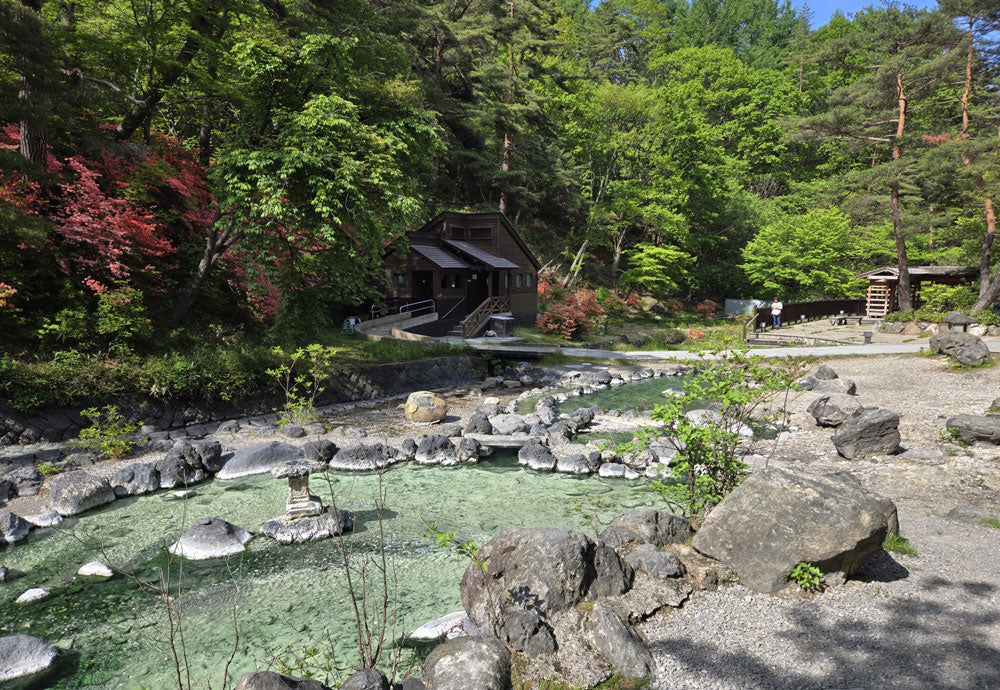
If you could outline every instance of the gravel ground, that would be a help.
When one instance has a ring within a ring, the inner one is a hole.
[[[775,596],[755,593],[739,585],[696,595],[683,608],[659,613],[642,627],[659,665],[654,688],[941,688],[1000,689],[1000,529],[949,520],[943,516],[955,505],[975,505],[1000,515],[1000,451],[994,446],[978,446],[967,450],[940,442],[945,417],[962,412],[980,414],[1000,392],[999,368],[956,372],[947,368],[940,357],[878,357],[827,361],[844,377],[855,379],[862,404],[900,410],[904,452],[859,463],[838,458],[829,439],[832,430],[818,428],[804,411],[814,396],[805,392],[792,402],[792,424],[801,428],[780,438],[771,464],[807,466],[814,471],[850,471],[868,487],[896,501],[902,533],[919,552],[914,556],[880,554],[870,560],[852,581],[818,595],[790,594]]]

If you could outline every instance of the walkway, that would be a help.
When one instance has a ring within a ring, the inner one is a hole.
[[[750,353],[768,358],[817,356],[816,357],[913,354],[928,348],[926,343],[914,343],[881,344],[814,347],[751,348]],[[567,356],[595,359],[615,359],[633,361],[693,360],[706,356],[706,352],[679,351],[638,351],[628,352],[593,349],[563,347],[558,351]],[[539,346],[535,348],[524,343],[514,347],[504,347],[498,344],[467,341],[475,349],[487,351],[516,353],[527,355],[544,356],[553,354],[553,346]],[[985,341],[991,352],[1000,353],[1000,341]]]

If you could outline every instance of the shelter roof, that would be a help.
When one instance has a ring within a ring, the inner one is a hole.
[[[978,274],[978,269],[958,266],[908,266],[908,273],[911,278],[955,277],[974,276]],[[892,266],[885,266],[854,276],[861,279],[879,279],[898,280],[899,272],[898,267]]]
[[[517,264],[505,258],[497,256],[470,243],[465,241],[445,239],[444,241],[447,245],[476,260],[491,268],[498,269],[516,269],[520,268]]]
[[[435,227],[439,222],[445,219],[469,223],[488,217],[499,217],[500,222],[528,258],[536,270],[540,269],[541,265],[515,229],[505,214],[497,212],[481,213],[468,213],[452,211],[443,211],[415,231],[419,232],[428,231]]]
[[[418,245],[414,244],[409,247],[420,254],[440,268],[470,269],[472,266],[457,256],[446,250],[440,247],[428,245]]]

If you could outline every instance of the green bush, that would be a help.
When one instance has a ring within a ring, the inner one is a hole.
[[[669,345],[675,345],[683,343],[687,338],[687,334],[679,329],[675,328],[667,328],[662,331],[660,338],[665,343]]]
[[[822,574],[818,567],[808,562],[799,562],[792,570],[789,577],[794,582],[802,589],[808,591],[817,591],[820,587]]]
[[[977,300],[978,294],[971,286],[963,285],[952,286],[936,284],[932,284],[921,287],[920,296],[922,303],[920,311],[944,314],[954,311],[969,313]]]
[[[140,429],[138,424],[128,422],[118,410],[117,405],[107,405],[101,411],[94,407],[82,410],[81,415],[91,420],[91,425],[81,430],[77,439],[72,442],[74,446],[103,455],[112,459],[119,459],[128,454],[137,444],[130,436]]]

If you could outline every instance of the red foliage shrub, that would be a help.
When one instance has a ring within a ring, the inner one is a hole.
[[[710,299],[706,299],[696,304],[696,311],[703,315],[706,320],[714,317],[717,309],[717,303]]]
[[[706,334],[704,330],[696,327],[692,327],[687,330],[688,338],[695,341],[699,341],[703,340]]]
[[[545,332],[558,333],[568,340],[590,331],[594,326],[595,319],[602,315],[604,311],[594,291],[589,289],[580,289],[576,291],[570,291],[558,285],[553,277],[542,274],[538,287],[539,301],[542,312],[537,321],[538,327]]]

